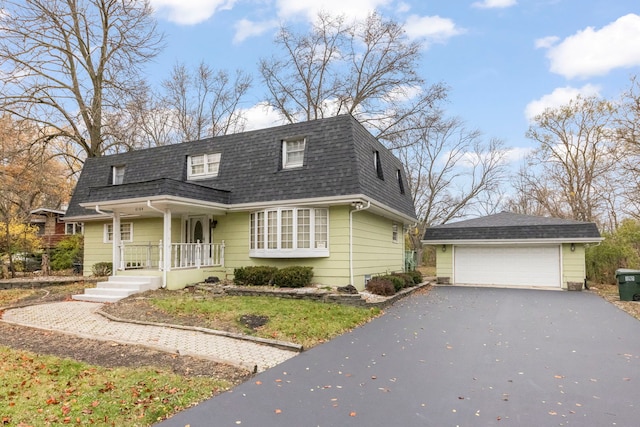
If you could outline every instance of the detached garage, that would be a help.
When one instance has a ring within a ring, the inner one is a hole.
[[[422,244],[436,246],[436,266],[438,281],[442,283],[499,286],[514,286],[556,288],[581,287],[585,277],[585,245],[602,241],[596,224],[569,220],[523,215],[504,212],[494,215],[433,227],[426,230]]]

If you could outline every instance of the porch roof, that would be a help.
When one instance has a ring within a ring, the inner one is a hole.
[[[180,181],[168,178],[161,178],[152,180],[139,182],[127,183],[115,186],[111,185],[107,186],[91,187],[83,203],[84,204],[94,204],[99,202],[137,198],[147,198],[161,196],[174,196],[191,199],[222,204],[229,204],[230,198],[230,192],[200,185],[196,183]]]

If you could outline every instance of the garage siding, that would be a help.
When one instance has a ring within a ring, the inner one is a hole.
[[[453,252],[454,274],[453,281],[457,284],[470,284],[508,286],[561,287],[561,254],[559,245],[514,246],[492,245],[455,246]]]

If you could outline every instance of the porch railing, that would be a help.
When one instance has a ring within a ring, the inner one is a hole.
[[[224,266],[224,242],[217,244],[191,243],[171,243],[171,269],[186,268],[195,268],[217,266]]]
[[[120,270],[143,269],[158,269],[160,266],[160,249],[161,245],[149,243],[147,244],[120,244]]]
[[[225,243],[220,243],[209,244],[201,243],[171,243],[170,257],[168,261],[171,269],[190,268],[196,268],[216,266],[224,266],[224,251]],[[157,269],[162,270],[165,264],[163,258],[162,241],[156,244],[120,244],[120,270],[143,269]]]

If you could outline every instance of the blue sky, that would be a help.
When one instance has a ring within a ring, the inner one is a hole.
[[[408,35],[424,43],[421,73],[429,82],[445,82],[452,89],[446,108],[449,114],[461,117],[470,127],[480,129],[486,136],[499,138],[514,149],[511,159],[516,160],[534,144],[524,136],[532,116],[547,107],[562,105],[577,94],[594,95],[615,98],[628,87],[630,75],[640,74],[640,0],[314,0],[151,0],[157,16],[160,30],[166,34],[166,49],[147,69],[152,82],[165,78],[176,61],[194,66],[203,61],[215,68],[232,71],[239,68],[254,74],[254,87],[243,108],[247,109],[251,128],[274,124],[275,117],[255,106],[265,93],[257,73],[259,59],[273,52],[273,37],[280,23],[299,26],[309,25],[320,9],[359,18],[373,10],[404,25]]]

